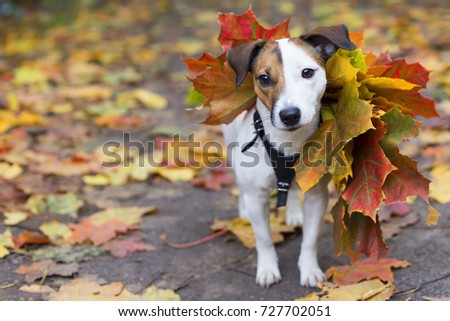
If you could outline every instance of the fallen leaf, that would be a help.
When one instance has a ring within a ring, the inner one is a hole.
[[[162,167],[158,167],[153,171],[156,173],[171,182],[182,181],[191,181],[194,177],[196,172],[195,169],[189,167],[185,168],[174,168]]]
[[[109,251],[113,256],[118,257],[124,257],[128,254],[132,252],[141,251],[149,251],[157,249],[153,246],[143,243],[142,236],[140,235],[132,235],[125,238],[119,239],[115,239],[108,242],[103,245],[103,248]]]
[[[0,162],[0,178],[5,178],[3,179],[11,180],[15,179],[22,174],[23,170],[23,168],[18,164],[11,164],[4,162]]]
[[[105,251],[100,247],[88,244],[76,245],[63,244],[62,246],[50,246],[42,247],[32,252],[32,257],[33,261],[39,261],[46,260],[50,259],[57,262],[67,263],[80,262],[86,260],[87,258],[97,256]]]
[[[65,241],[70,244],[79,244],[83,243],[87,241],[91,241],[95,245],[100,245],[107,242],[115,237],[119,233],[124,233],[128,231],[131,227],[123,222],[118,220],[113,220],[97,226],[92,224],[90,221],[86,219],[77,224],[69,224],[73,231],[70,236]]]
[[[104,115],[100,116],[95,119],[95,124],[99,126],[105,126],[111,129],[121,129],[139,127],[142,123],[142,119],[138,117],[132,116],[128,116],[109,114]]]
[[[220,190],[224,186],[231,186],[234,182],[234,176],[230,171],[220,168],[217,169],[210,169],[210,175],[197,177],[192,180],[192,184],[197,187],[202,187],[208,190]]]
[[[228,221],[223,221],[216,219],[214,223],[211,227],[212,230],[215,231],[226,229],[235,235],[241,242],[245,246],[249,248],[256,248],[256,241],[252,227],[250,222],[248,219],[236,218]],[[273,243],[279,243],[284,241],[284,237],[282,233],[295,233],[295,227],[287,225],[281,221],[281,219],[276,217],[275,215],[271,214],[270,217],[270,230]]]
[[[51,243],[51,240],[46,236],[34,231],[22,231],[17,237],[13,237],[13,240],[16,247],[20,248],[24,246],[26,244],[47,244]]]
[[[400,233],[402,227],[403,228],[412,225],[416,223],[420,220],[419,214],[414,212],[406,215],[402,216],[395,215],[388,221],[381,224],[384,239],[387,240]]]
[[[97,283],[84,278],[78,278],[62,285],[57,292],[51,293],[49,297],[49,301],[98,301],[115,300],[116,296],[122,292],[124,285],[122,282],[115,282],[104,285],[100,285]]]
[[[13,240],[13,236],[9,228],[8,228],[1,234],[0,235],[0,258],[2,258],[8,255],[11,252],[7,249],[10,248],[15,248],[15,246]]]
[[[133,97],[144,105],[145,107],[153,109],[163,109],[167,107],[168,103],[166,98],[158,94],[148,90],[144,89],[137,89],[133,91]]]
[[[351,265],[335,266],[330,267],[325,273],[328,279],[329,278],[333,277],[333,283],[336,285],[350,285],[365,280],[376,278],[389,283],[393,283],[395,279],[391,268],[403,268],[409,266],[409,262],[402,260],[398,260],[394,258],[383,258],[378,260],[375,258],[370,257],[365,259],[359,260],[355,262]]]
[[[20,287],[19,290],[24,292],[36,294],[51,294],[56,292],[54,289],[46,285],[32,284],[30,285],[25,285]]]
[[[73,217],[77,217],[77,213],[79,209],[83,206],[84,202],[78,198],[73,192],[68,192],[64,194],[49,194],[51,195],[36,194],[30,197],[27,202],[27,205],[31,212],[35,214],[50,213],[65,215],[69,215]]]
[[[70,99],[81,99],[91,101],[107,99],[112,96],[112,90],[110,87],[97,85],[89,85],[91,86],[79,87],[72,87],[60,88],[58,93],[61,98]]]
[[[4,218],[3,224],[11,226],[12,225],[16,225],[24,221],[28,218],[28,213],[21,211],[16,211],[12,212],[3,212]]]
[[[70,244],[82,243],[88,241],[92,241],[96,245],[104,244],[114,238],[119,233],[124,233],[131,229],[136,228],[140,223],[142,217],[146,214],[152,213],[156,211],[156,207],[119,207],[117,208],[111,208],[96,213],[84,219],[79,224],[72,224],[69,226],[73,229],[73,233],[65,240]]]
[[[49,299],[51,301],[138,301],[142,300],[151,301],[177,301],[181,298],[172,290],[162,290],[153,285],[144,290],[142,294],[134,294],[125,289],[123,282],[115,282],[108,284],[100,285],[96,282],[83,278],[79,278],[62,285],[58,291],[50,294]]]
[[[56,275],[61,276],[71,276],[78,271],[79,267],[77,263],[65,264],[58,264],[51,260],[47,260],[34,263],[28,266],[26,265],[21,265],[17,270],[16,268],[15,273],[24,275],[24,280],[27,282],[32,282],[38,279],[48,276]]]
[[[117,299],[123,301],[178,301],[181,299],[179,295],[174,292],[174,291],[169,289],[165,290],[166,289],[160,289],[153,285],[144,290],[142,294],[135,294],[130,292],[126,289],[123,290],[120,295],[117,296]]]
[[[389,283],[386,284],[378,279],[374,279],[361,282],[356,284],[337,286],[331,283],[325,282],[318,284],[322,291],[321,293],[314,292],[303,298],[296,299],[295,301],[372,301],[383,301],[388,300],[393,293],[394,289],[394,285]]]
[[[40,231],[51,239],[52,243],[57,244],[62,242],[72,234],[72,230],[65,224],[54,220],[52,221],[43,223],[39,228]]]
[[[134,226],[140,224],[141,220],[144,215],[154,213],[157,209],[154,207],[117,207],[103,210],[95,213],[87,218],[85,218],[95,226],[100,226],[111,221],[117,220],[122,222],[129,226]]]

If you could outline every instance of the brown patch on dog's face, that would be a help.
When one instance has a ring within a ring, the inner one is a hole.
[[[284,80],[281,53],[277,42],[271,41],[266,43],[262,50],[255,59],[253,63],[252,72],[254,80],[254,88],[256,93],[259,98],[269,110],[271,110],[281,93],[284,87]],[[268,82],[265,82],[267,76]]]
[[[309,54],[322,68],[325,68],[325,64],[326,62],[317,50],[316,50],[309,44],[303,40],[299,38],[292,38],[288,40],[294,43],[299,47]]]

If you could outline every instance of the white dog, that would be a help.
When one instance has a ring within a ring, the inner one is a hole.
[[[230,151],[231,160],[240,190],[239,205],[240,217],[249,217],[256,237],[257,261],[256,283],[265,288],[281,280],[277,256],[270,234],[269,221],[269,195],[274,188],[278,188],[278,206],[286,204],[287,224],[303,224],[303,238],[298,265],[300,272],[300,283],[304,286],[314,286],[325,278],[317,260],[317,241],[323,216],[328,202],[328,176],[323,178],[317,185],[305,193],[303,209],[300,204],[298,184],[292,178],[295,173],[292,168],[304,143],[318,127],[320,119],[320,102],[326,88],[327,81],[324,67],[326,60],[340,48],[351,50],[357,48],[349,39],[348,30],[344,25],[320,27],[298,38],[283,39],[275,41],[259,40],[234,47],[229,50],[227,56],[228,63],[236,73],[236,86],[240,85],[248,73],[252,73],[257,100],[255,108],[238,116],[230,125],[222,125],[226,143],[241,146]],[[281,165],[284,160],[287,165]]]

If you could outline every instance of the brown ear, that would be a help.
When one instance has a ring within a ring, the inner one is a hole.
[[[257,40],[255,41],[236,46],[228,50],[227,55],[227,60],[229,64],[236,74],[236,88],[242,83],[245,78],[247,74],[251,69],[253,61],[260,51],[265,44],[265,40]]]
[[[357,48],[350,40],[348,30],[345,25],[341,24],[341,25],[318,27],[311,31],[299,37],[317,49],[325,60],[329,58],[340,48],[348,50],[353,50]]]

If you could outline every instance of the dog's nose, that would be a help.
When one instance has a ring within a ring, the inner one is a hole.
[[[296,107],[287,107],[289,108],[282,109],[279,114],[281,120],[284,124],[288,126],[292,126],[298,124],[301,116],[300,109]]]

